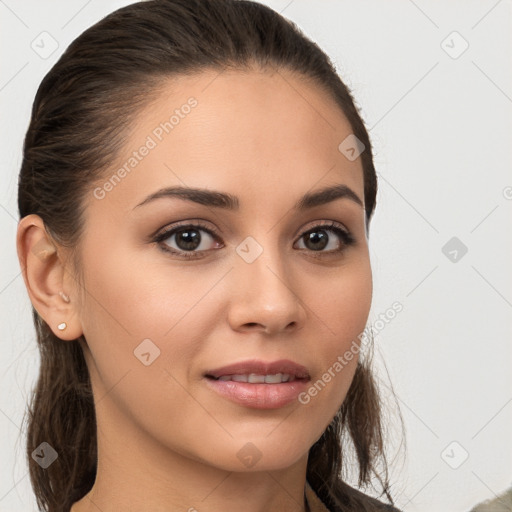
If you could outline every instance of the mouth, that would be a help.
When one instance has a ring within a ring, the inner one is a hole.
[[[222,367],[205,372],[204,376],[212,379],[224,381],[246,382],[257,384],[265,383],[272,384],[287,382],[291,382],[295,380],[309,380],[310,376],[306,367],[290,360],[280,360],[271,362],[267,362],[260,360],[248,360]]]
[[[205,372],[203,376],[210,389],[226,399],[244,407],[259,409],[276,409],[287,405],[296,400],[298,395],[304,390],[311,379],[307,368],[289,360],[281,360],[273,362],[268,362],[252,360],[226,366],[221,368]]]
[[[286,373],[268,374],[266,375],[251,373],[249,374],[239,374],[223,375],[219,377],[215,377],[210,375],[204,375],[208,378],[215,380],[241,382],[253,384],[276,384],[288,382],[292,382],[296,380],[307,380],[304,378],[299,378],[294,375]]]

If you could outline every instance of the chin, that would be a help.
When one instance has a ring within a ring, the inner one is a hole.
[[[261,430],[253,436],[237,436],[225,443],[214,447],[212,441],[211,449],[208,453],[208,463],[226,471],[235,472],[246,472],[273,471],[285,469],[297,463],[302,457],[307,456],[310,446],[305,438],[294,437],[296,438],[286,436],[284,431],[278,434],[277,430],[270,434],[262,434]]]

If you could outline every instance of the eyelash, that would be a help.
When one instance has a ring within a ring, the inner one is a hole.
[[[314,257],[321,257],[330,256],[344,252],[347,248],[355,244],[356,240],[351,233],[339,227],[337,223],[332,221],[326,224],[320,224],[309,229],[302,234],[299,240],[307,234],[319,230],[332,231],[338,235],[342,242],[342,248],[329,251],[309,251],[314,253]],[[215,231],[204,225],[199,222],[194,224],[186,223],[176,225],[156,235],[152,241],[159,244],[178,232],[190,229],[195,229],[204,230],[218,242],[220,237]],[[159,246],[163,251],[189,259],[202,258],[201,254],[208,251],[178,251],[170,248],[164,244]]]

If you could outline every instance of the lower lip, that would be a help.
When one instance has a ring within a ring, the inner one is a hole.
[[[251,408],[260,409],[276,409],[287,405],[298,399],[298,395],[306,389],[309,381],[303,380],[298,380],[276,384],[270,384],[262,383],[256,384],[241,382],[216,380],[216,379],[206,377],[207,385],[212,389],[222,396],[240,405]]]

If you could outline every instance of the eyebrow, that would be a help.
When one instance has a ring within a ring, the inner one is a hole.
[[[147,197],[139,204],[135,208],[145,205],[155,200],[163,198],[177,198],[211,207],[219,208],[231,211],[238,211],[240,206],[239,198],[231,194],[213,190],[184,187],[169,187],[158,190]],[[338,199],[348,199],[363,207],[363,202],[353,190],[344,184],[337,184],[337,185],[326,187],[316,191],[307,193],[297,201],[293,208],[298,211],[303,211],[321,205],[326,204]]]

